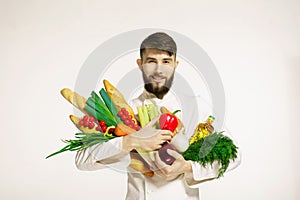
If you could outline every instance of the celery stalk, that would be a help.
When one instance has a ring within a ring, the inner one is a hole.
[[[153,104],[150,104],[149,107],[149,114],[152,121],[155,117],[159,116],[159,112],[157,106]],[[153,124],[153,128],[157,128],[159,127],[159,123],[157,122],[154,126]]]
[[[158,107],[155,106],[154,113],[155,111],[155,116],[159,116],[161,114],[158,108]]]
[[[145,118],[143,112],[143,110],[141,106],[139,106],[137,107],[139,119],[140,121],[141,127],[144,127],[145,125]]]
[[[155,114],[155,110],[154,112],[155,106],[156,105],[151,104],[147,105],[148,109],[147,109],[149,114],[150,120],[154,119],[156,117]]]
[[[149,121],[149,117],[147,109],[147,105],[143,105],[145,106],[142,106],[142,109],[144,118],[145,126],[148,122],[149,124],[150,119]]]

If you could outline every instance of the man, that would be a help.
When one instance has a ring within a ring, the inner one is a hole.
[[[154,172],[154,177],[148,177],[141,173],[129,168],[130,158],[130,152],[137,149],[147,151],[158,150],[165,141],[173,140],[173,133],[167,130],[161,130],[153,129],[152,125],[156,122],[158,117],[150,122],[147,126],[138,131],[137,133],[113,139],[105,143],[97,145],[77,153],[76,158],[76,164],[79,169],[84,170],[94,170],[103,168],[106,166],[120,169],[128,168],[128,187],[126,199],[162,199],[166,198],[171,199],[199,199],[199,194],[198,187],[202,182],[216,178],[218,173],[219,164],[214,162],[212,166],[203,167],[199,164],[191,161],[186,161],[177,151],[168,150],[168,153],[176,159],[172,165],[166,165],[160,158],[157,153],[150,164]],[[131,104],[133,108],[146,104],[151,103],[158,107],[165,106],[170,110],[181,109],[180,104],[170,90],[178,63],[176,59],[177,46],[173,39],[167,34],[158,32],[148,36],[142,43],[140,49],[140,57],[137,61],[137,64],[142,73],[144,84],[144,91],[136,98],[132,99]],[[240,163],[238,158],[235,162],[231,162],[228,171],[234,168]],[[181,129],[176,136],[184,135],[184,129]]]

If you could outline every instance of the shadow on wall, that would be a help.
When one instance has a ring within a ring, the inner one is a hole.
[[[289,112],[289,124],[286,126],[289,126],[289,129],[286,129],[291,131],[291,140],[293,160],[294,170],[298,170],[300,167],[300,151],[299,147],[300,143],[300,129],[299,125],[300,119],[300,77],[299,79],[300,71],[300,57],[297,57],[290,60],[287,67],[288,67],[287,73],[288,77],[287,76],[288,84],[287,82],[288,88],[288,98],[289,106],[288,104]],[[299,173],[293,173],[295,174],[294,178],[295,178],[296,185],[300,186],[300,177]],[[298,192],[297,196],[299,194],[298,199],[300,198],[300,194]]]

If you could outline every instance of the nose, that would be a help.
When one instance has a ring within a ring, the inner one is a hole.
[[[155,72],[161,74],[162,74],[162,68],[161,64],[157,63],[155,67]]]

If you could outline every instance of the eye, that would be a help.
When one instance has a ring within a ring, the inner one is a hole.
[[[156,63],[155,60],[149,60],[148,63]]]

